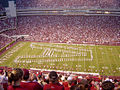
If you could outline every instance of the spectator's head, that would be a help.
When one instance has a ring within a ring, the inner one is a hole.
[[[60,81],[62,77],[61,73],[58,78]]]
[[[51,71],[49,75],[49,78],[50,82],[55,83],[58,81],[58,76],[56,72],[55,71]]]
[[[88,81],[85,79],[81,79],[80,84],[80,85],[84,85],[84,86],[87,90],[89,88]]]
[[[27,69],[23,69],[23,74],[24,72],[23,79],[23,80],[27,81],[29,78],[29,71]]]
[[[114,90],[114,84],[110,81],[104,81],[102,84],[102,89],[105,90]]]
[[[78,83],[78,84],[70,88],[70,90],[86,90],[85,87],[85,85],[81,83]]]
[[[8,80],[10,83],[11,84],[15,85],[17,83],[15,82],[20,82],[22,80],[23,72],[20,68],[16,68],[14,69],[10,72],[8,74]]]

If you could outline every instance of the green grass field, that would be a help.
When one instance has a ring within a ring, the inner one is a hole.
[[[0,66],[16,67],[27,68],[47,69],[58,70],[71,71],[95,73],[99,73],[101,75],[105,75],[120,76],[120,46],[103,46],[87,45],[69,44],[46,43],[32,42],[19,42],[7,51],[0,56]]]

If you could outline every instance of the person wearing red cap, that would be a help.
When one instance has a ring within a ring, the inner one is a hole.
[[[55,71],[51,71],[49,75],[49,84],[46,84],[43,89],[44,90],[64,90],[64,86],[59,83],[58,80],[58,76],[56,72]]]
[[[23,79],[21,83],[21,86],[28,89],[29,90],[43,90],[42,86],[37,82],[30,81],[29,78],[30,75],[28,70],[27,69],[23,69],[24,75],[23,74]]]

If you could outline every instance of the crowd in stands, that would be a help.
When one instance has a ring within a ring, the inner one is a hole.
[[[119,23],[120,17],[104,16],[25,16],[23,17],[18,17],[18,26],[17,30],[11,30],[4,32],[6,34],[10,36],[15,35],[29,35],[29,36],[26,40],[36,41],[45,42],[50,42],[65,43],[69,42],[76,43],[90,43],[95,44],[93,43],[99,44],[103,44],[107,43],[107,44],[111,43],[115,43],[115,42],[119,43],[120,41],[120,21]]]
[[[1,18],[0,21],[0,34],[3,34],[1,33],[7,30],[11,30],[16,28],[16,18],[8,18],[4,17],[6,18]],[[12,38],[9,38],[5,36],[0,35],[0,49],[8,44],[12,41]]]
[[[16,5],[18,10],[19,9],[34,8],[42,8],[40,9],[45,8],[95,8],[93,9],[97,8],[95,9],[100,8],[98,9],[102,8],[106,8],[109,9],[107,8],[114,9],[112,8],[116,9],[120,8],[120,4],[119,0],[28,0],[30,1],[26,0],[17,0]]]
[[[4,31],[3,33],[9,36],[18,35],[28,35],[30,36],[24,40],[27,40],[45,42],[51,42],[64,43],[68,42],[77,43],[95,43],[99,44],[110,43],[120,42],[120,17],[104,16],[24,16],[22,17],[18,17],[18,25],[17,29],[13,30]],[[112,79],[108,78],[103,78],[100,76],[96,76],[100,78],[96,79],[93,77],[91,78],[88,76],[81,77],[83,76],[68,74],[70,75],[61,74],[57,74],[55,71],[45,74],[41,72],[36,72],[32,73],[32,72],[26,69],[14,68],[8,72],[8,71],[1,69],[0,70],[0,90],[53,90],[104,90],[120,90],[120,81],[115,78]],[[120,8],[120,4],[119,0],[17,0],[16,5],[17,3],[17,9],[34,8],[117,8],[115,9]],[[16,26],[15,18],[11,18],[11,19],[0,20],[0,32],[4,29],[12,28]],[[0,48],[1,48],[10,43],[13,39],[6,37],[0,35]],[[3,10],[0,5],[0,11]]]
[[[30,70],[26,69],[14,68],[9,69],[5,68],[0,68],[0,90],[120,90],[120,80],[115,79],[117,78],[112,78],[112,79],[108,77],[105,78],[101,76],[94,76],[92,78],[88,75],[84,76],[84,77],[80,75],[74,74],[74,75],[70,73],[69,74],[65,74],[59,73],[55,71],[45,72],[47,73],[41,72],[42,71],[37,72]],[[97,77],[97,79],[95,78]]]
[[[8,29],[11,29],[16,27],[16,18],[3,18],[1,19],[0,20],[0,31]]]
[[[1,36],[0,34],[0,49],[7,45],[11,42],[12,42],[12,39],[7,37]]]

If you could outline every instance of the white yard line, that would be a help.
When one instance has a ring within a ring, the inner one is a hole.
[[[108,62],[110,62],[110,70],[111,68],[111,72],[113,72],[112,65],[111,66],[112,61],[111,63],[110,60],[111,61],[109,57],[107,56],[109,55],[106,55],[107,59]],[[105,53],[108,54],[106,46],[105,49],[106,47]],[[113,73],[111,74],[115,75]],[[108,68],[108,70],[109,70],[109,69]]]
[[[104,69],[103,74],[106,74],[105,70],[106,72],[105,68],[107,67],[105,66],[104,59],[102,54],[104,54],[102,50],[101,54],[103,63],[103,66],[101,67],[102,69],[103,71]]]
[[[68,71],[59,70],[55,70],[57,72],[61,72],[64,73],[62,72],[69,74],[67,73],[78,74],[84,74],[95,75],[99,75],[99,73],[93,73],[81,72]],[[54,70],[44,69],[42,69],[30,68],[30,70],[34,70],[47,71],[54,71]]]
[[[93,67],[93,63],[91,61],[88,67],[89,70],[94,69],[91,67]],[[93,59],[92,50],[90,50],[90,54],[91,58],[90,60],[92,61]],[[87,48],[90,49],[90,47]],[[89,69],[89,68],[90,68],[91,69]],[[91,72],[91,71],[90,70],[90,72]]]
[[[84,58],[84,70],[86,70],[86,68],[85,65],[86,67],[85,60],[85,56]]]
[[[113,59],[118,69],[120,68],[120,66],[119,62],[116,61],[114,56],[112,51],[113,49],[111,51],[112,55],[114,58],[115,59]],[[115,50],[117,51],[116,47]],[[120,70],[119,69],[119,71],[120,71]]]
[[[24,43],[20,43],[14,47],[13,48],[13,49],[9,51],[4,55],[3,56],[2,58],[1,56],[1,61],[2,59],[1,63],[2,63],[7,60],[16,52],[22,47],[24,46]],[[10,64],[13,62],[9,63]],[[6,58],[6,56],[7,56],[7,57]]]
[[[91,60],[92,62],[93,59],[93,55],[92,50],[90,50]]]
[[[98,61],[98,57],[96,47],[95,45],[95,56],[97,63],[97,70],[100,70]]]

